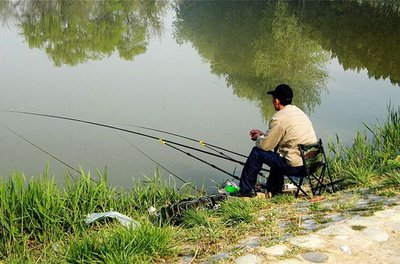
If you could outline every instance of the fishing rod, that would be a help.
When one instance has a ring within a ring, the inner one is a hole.
[[[150,160],[163,169],[179,180],[185,184],[187,184],[194,190],[202,194],[205,192],[197,188],[191,183],[189,183],[174,173],[158,162],[151,157],[143,151],[130,141],[126,138],[122,136],[122,135],[118,133],[119,136],[124,140],[131,146],[134,148],[141,154]]]
[[[240,180],[240,177],[237,176],[217,166],[216,165],[206,161],[200,158],[195,156],[192,154],[188,152],[186,152],[174,146],[167,143],[163,143],[165,144],[172,148],[189,156],[195,159],[212,167],[213,168],[218,170],[232,177],[237,180]]]
[[[7,130],[20,138],[34,147],[52,158],[79,174],[82,174],[82,172],[67,163],[60,158],[52,154],[46,150],[34,143],[33,142],[9,127],[0,122],[0,125]],[[136,146],[131,142],[124,137],[122,135],[118,134],[120,137],[124,139],[127,143],[133,147],[140,153],[155,163],[162,168],[181,181],[185,184],[188,184],[188,183],[181,178],[153,159]],[[202,191],[195,187],[191,184],[188,185],[192,188],[200,193],[204,193]],[[73,179],[76,180],[76,178],[71,174],[70,174]],[[90,179],[95,182],[98,183],[97,181],[91,178]]]
[[[13,134],[17,136],[37,149],[54,159],[67,167],[72,170],[81,175],[83,173],[67,163],[60,158],[52,154],[17,132],[0,122],[0,125],[7,130]],[[133,147],[140,153],[155,163],[173,176],[175,177],[185,184],[187,184],[194,190],[202,194],[205,192],[203,191],[202,191],[194,186],[190,183],[187,182],[169,170],[164,166],[150,157],[150,156],[145,153],[135,145],[127,139],[121,135],[117,134],[127,142],[127,143]],[[95,179],[89,178],[96,183],[99,183]],[[76,179],[72,174],[69,174],[75,181]]]
[[[242,154],[222,147],[206,142],[207,141],[197,139],[179,134],[163,130],[153,128],[144,126],[128,124],[120,124],[126,126],[140,128],[146,130],[163,133],[185,139],[191,141],[199,143],[200,145],[210,149],[220,154],[228,157],[227,155],[220,151],[218,151],[218,149],[241,157],[247,158],[247,156]]]
[[[247,158],[248,157],[242,154],[216,145],[211,144],[203,140],[200,140],[186,136],[179,134],[167,131],[144,126],[128,124],[120,124],[122,125],[139,128],[146,130],[163,133],[185,139],[191,141],[199,143],[200,145],[210,149],[219,154],[231,159],[231,157],[220,151],[218,151],[218,149],[237,155],[241,157]],[[260,170],[269,172],[269,170],[264,168]],[[265,177],[262,173],[259,173],[260,176]],[[240,163],[240,165],[244,165],[244,163]],[[228,173],[226,174],[228,174],[232,176],[232,174]],[[208,162],[204,161],[202,162],[206,163]],[[184,151],[178,150],[182,152]],[[188,154],[183,152],[189,156]],[[211,164],[207,164],[210,165],[211,167]]]
[[[69,117],[64,116],[52,115],[40,113],[30,112],[24,111],[4,110],[0,110],[2,112],[37,116],[51,118],[83,123],[98,126],[116,130],[137,135],[157,140],[172,148],[172,144],[177,146],[186,148],[216,157],[238,163],[243,166],[244,162],[228,157],[221,155],[216,154],[211,152],[188,146],[177,142],[160,138],[146,134],[131,130],[126,129],[119,127],[86,120]],[[239,179],[239,177],[232,175],[232,174],[221,169],[218,169],[221,171],[236,179]],[[215,168],[216,166],[210,164],[199,158],[197,160],[201,161]],[[189,156],[194,158],[195,156],[191,154],[186,154]],[[264,175],[260,174],[262,177],[266,177]]]
[[[2,123],[0,123],[1,126],[20,138],[34,147],[38,149],[42,152],[46,154],[64,165],[70,169],[74,171],[79,174],[82,174],[82,172],[70,165],[61,159],[47,151],[20,134],[8,127]],[[75,177],[70,174],[74,179],[75,181]]]
[[[126,129],[119,127],[105,124],[86,120],[69,117],[64,116],[52,115],[40,113],[22,111],[4,110],[0,110],[1,112],[5,112],[18,114],[38,116],[66,120],[76,122],[84,123],[88,124],[107,128],[125,132],[141,136],[160,141],[162,141],[178,146],[186,148],[206,154],[240,164],[240,165],[244,165],[244,162],[228,157],[193,147],[179,143],[174,141],[168,140],[150,135],[135,131]]]

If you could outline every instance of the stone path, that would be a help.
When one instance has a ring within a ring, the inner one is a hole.
[[[400,264],[400,197],[388,198],[366,194],[364,198],[360,198],[355,201],[356,205],[352,210],[346,211],[349,215],[345,216],[338,214],[325,216],[331,219],[328,223],[317,224],[310,215],[305,214],[302,227],[307,233],[300,236],[289,236],[279,244],[269,247],[261,246],[263,241],[261,237],[250,237],[240,243],[235,247],[242,247],[241,256],[233,258],[229,252],[222,252],[210,257],[206,263],[228,263],[247,264],[270,263],[290,264],[301,263],[357,263],[364,264],[369,263]],[[295,205],[298,211],[307,210],[310,206],[310,202],[302,202]],[[378,211],[368,216],[362,216],[370,209],[375,206],[380,206]],[[343,201],[335,201],[340,204],[352,197],[352,193],[344,194]],[[320,202],[325,206],[329,206],[329,202]]]

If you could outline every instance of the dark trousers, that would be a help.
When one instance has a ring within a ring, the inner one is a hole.
[[[260,172],[264,163],[270,167],[270,171],[269,176],[267,182],[267,190],[273,194],[281,193],[284,183],[284,175],[297,176],[304,176],[305,172],[304,166],[294,167],[289,166],[286,162],[284,158],[277,153],[272,151],[265,151],[255,146],[248,157],[243,169],[239,185],[241,192],[248,193],[255,188],[256,183],[258,174]]]

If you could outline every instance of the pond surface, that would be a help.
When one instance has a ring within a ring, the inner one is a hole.
[[[0,2],[0,49],[1,109],[34,112],[72,117],[121,127],[153,136],[181,142],[197,148],[197,144],[163,133],[140,129],[131,125],[145,126],[180,134],[215,144],[247,155],[253,145],[247,134],[251,128],[266,129],[268,120],[274,112],[270,97],[264,94],[280,83],[288,83],[294,88],[294,103],[308,113],[319,136],[327,143],[338,135],[344,144],[350,144],[356,131],[366,131],[364,124],[373,124],[384,121],[389,103],[396,107],[400,105],[400,7],[394,3],[360,1],[332,2],[301,1],[278,3],[271,1],[132,1],[4,1]],[[159,169],[165,178],[172,172],[184,179],[211,186],[211,180],[221,182],[230,176],[152,139],[104,128],[63,120],[0,112],[0,175],[7,178],[14,170],[21,170],[28,176],[41,174],[49,162],[51,173],[62,179],[67,168],[48,154],[53,155],[76,169],[80,167],[93,174],[107,167],[109,182],[114,185],[129,186],[133,178],[140,179],[145,175],[151,176],[161,164],[171,172]],[[185,149],[195,155],[239,176],[241,165]]]

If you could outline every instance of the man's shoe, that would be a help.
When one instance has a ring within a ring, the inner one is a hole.
[[[256,194],[254,190],[249,191],[251,192],[242,192],[240,191],[236,192],[234,196],[239,197],[248,197],[252,198],[256,196]]]
[[[264,183],[259,183],[261,184],[257,184],[255,188],[256,192],[265,192],[267,189],[267,185]]]

